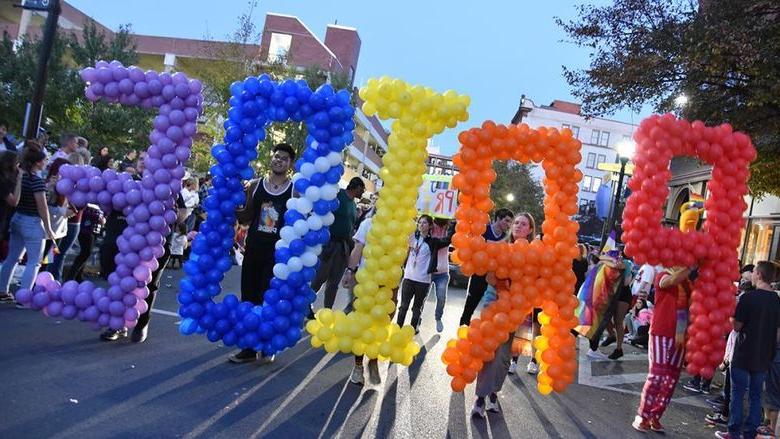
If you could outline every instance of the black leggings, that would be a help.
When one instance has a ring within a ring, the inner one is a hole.
[[[160,284],[163,272],[170,258],[170,240],[167,238],[164,248],[164,253],[161,257],[157,259],[158,263],[158,269],[152,273],[152,279],[148,286],[149,294],[145,300],[148,306],[147,311],[139,316],[138,322],[136,328],[140,329],[144,328],[149,324],[152,308],[156,297],[156,293],[159,289]]]
[[[460,325],[469,325],[473,314],[484,295],[486,291],[488,284],[485,276],[472,275],[469,280],[467,291],[466,301],[462,315],[460,319]]]
[[[425,299],[430,288],[430,283],[425,283],[407,279],[403,279],[401,291],[401,301],[398,310],[397,322],[399,326],[403,326],[410,303],[414,300],[412,307],[412,311],[411,326],[416,329],[420,321],[420,317]]]
[[[269,288],[271,280],[273,276],[274,256],[274,245],[269,246],[247,247],[244,254],[244,259],[242,263],[241,278],[241,300],[250,302],[256,305],[262,305],[264,292]]]
[[[95,236],[91,233],[80,233],[78,236],[79,247],[80,249],[79,253],[75,258],[65,277],[65,280],[74,280],[80,283],[83,279],[83,271],[90,256],[95,242]]]

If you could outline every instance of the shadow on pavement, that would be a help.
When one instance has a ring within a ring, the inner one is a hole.
[[[465,407],[465,396],[463,392],[453,392],[450,397],[448,422],[447,437],[450,438],[459,438],[465,436],[467,431]]]
[[[424,362],[427,354],[438,342],[441,338],[440,334],[435,334],[422,346],[420,351],[410,366],[408,370],[410,382],[410,386],[414,385],[420,372]]]

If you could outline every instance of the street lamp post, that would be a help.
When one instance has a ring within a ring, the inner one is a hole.
[[[46,84],[46,78],[49,60],[51,53],[57,28],[58,18],[61,11],[60,0],[46,0],[42,1],[25,3],[25,7],[29,9],[47,10],[48,14],[46,19],[42,43],[40,49],[38,62],[31,105],[30,119],[26,125],[25,139],[29,140],[36,138],[41,119],[41,114]]]
[[[617,144],[616,147],[621,165],[616,190],[613,195],[613,201],[610,210],[607,223],[606,223],[602,233],[601,248],[605,245],[608,235],[615,227],[619,204],[622,197],[622,186],[625,175],[625,169],[627,164],[633,156],[636,145],[631,139],[625,139]],[[616,236],[616,242],[619,242],[619,237]]]

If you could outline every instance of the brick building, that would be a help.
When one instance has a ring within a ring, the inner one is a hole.
[[[241,46],[248,58],[252,58],[262,65],[281,61],[301,71],[308,67],[318,67],[329,75],[335,73],[346,75],[352,84],[358,63],[361,45],[361,41],[356,29],[337,25],[327,25],[324,42],[298,18],[291,15],[267,13],[261,38],[258,44],[248,44]],[[217,41],[133,34],[133,42],[139,55],[139,68],[172,71],[182,71],[193,76],[198,64],[215,58],[214,54],[230,53],[226,49],[230,43]],[[369,193],[377,190],[378,174],[382,164],[381,158],[387,150],[387,133],[376,117],[368,117],[359,110],[360,101],[356,98],[358,109],[355,116],[356,129],[354,143],[345,150],[346,170],[344,181],[358,174],[366,180]],[[47,13],[13,7],[12,2],[2,1],[0,5],[0,33],[8,34],[12,39],[19,39],[25,36],[33,38],[41,37]],[[61,4],[61,14],[58,21],[60,31],[80,35],[87,22],[93,22],[98,30],[110,38],[114,32],[63,0]]]

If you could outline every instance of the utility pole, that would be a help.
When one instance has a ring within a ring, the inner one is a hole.
[[[43,38],[40,49],[37,69],[36,74],[29,118],[26,124],[26,131],[24,134],[25,139],[29,140],[37,137],[37,132],[41,121],[43,101],[45,91],[48,67],[48,64],[57,30],[58,18],[61,12],[60,0],[39,0],[33,1],[27,0],[22,7],[26,9],[41,10],[46,10],[48,13],[45,25]]]

